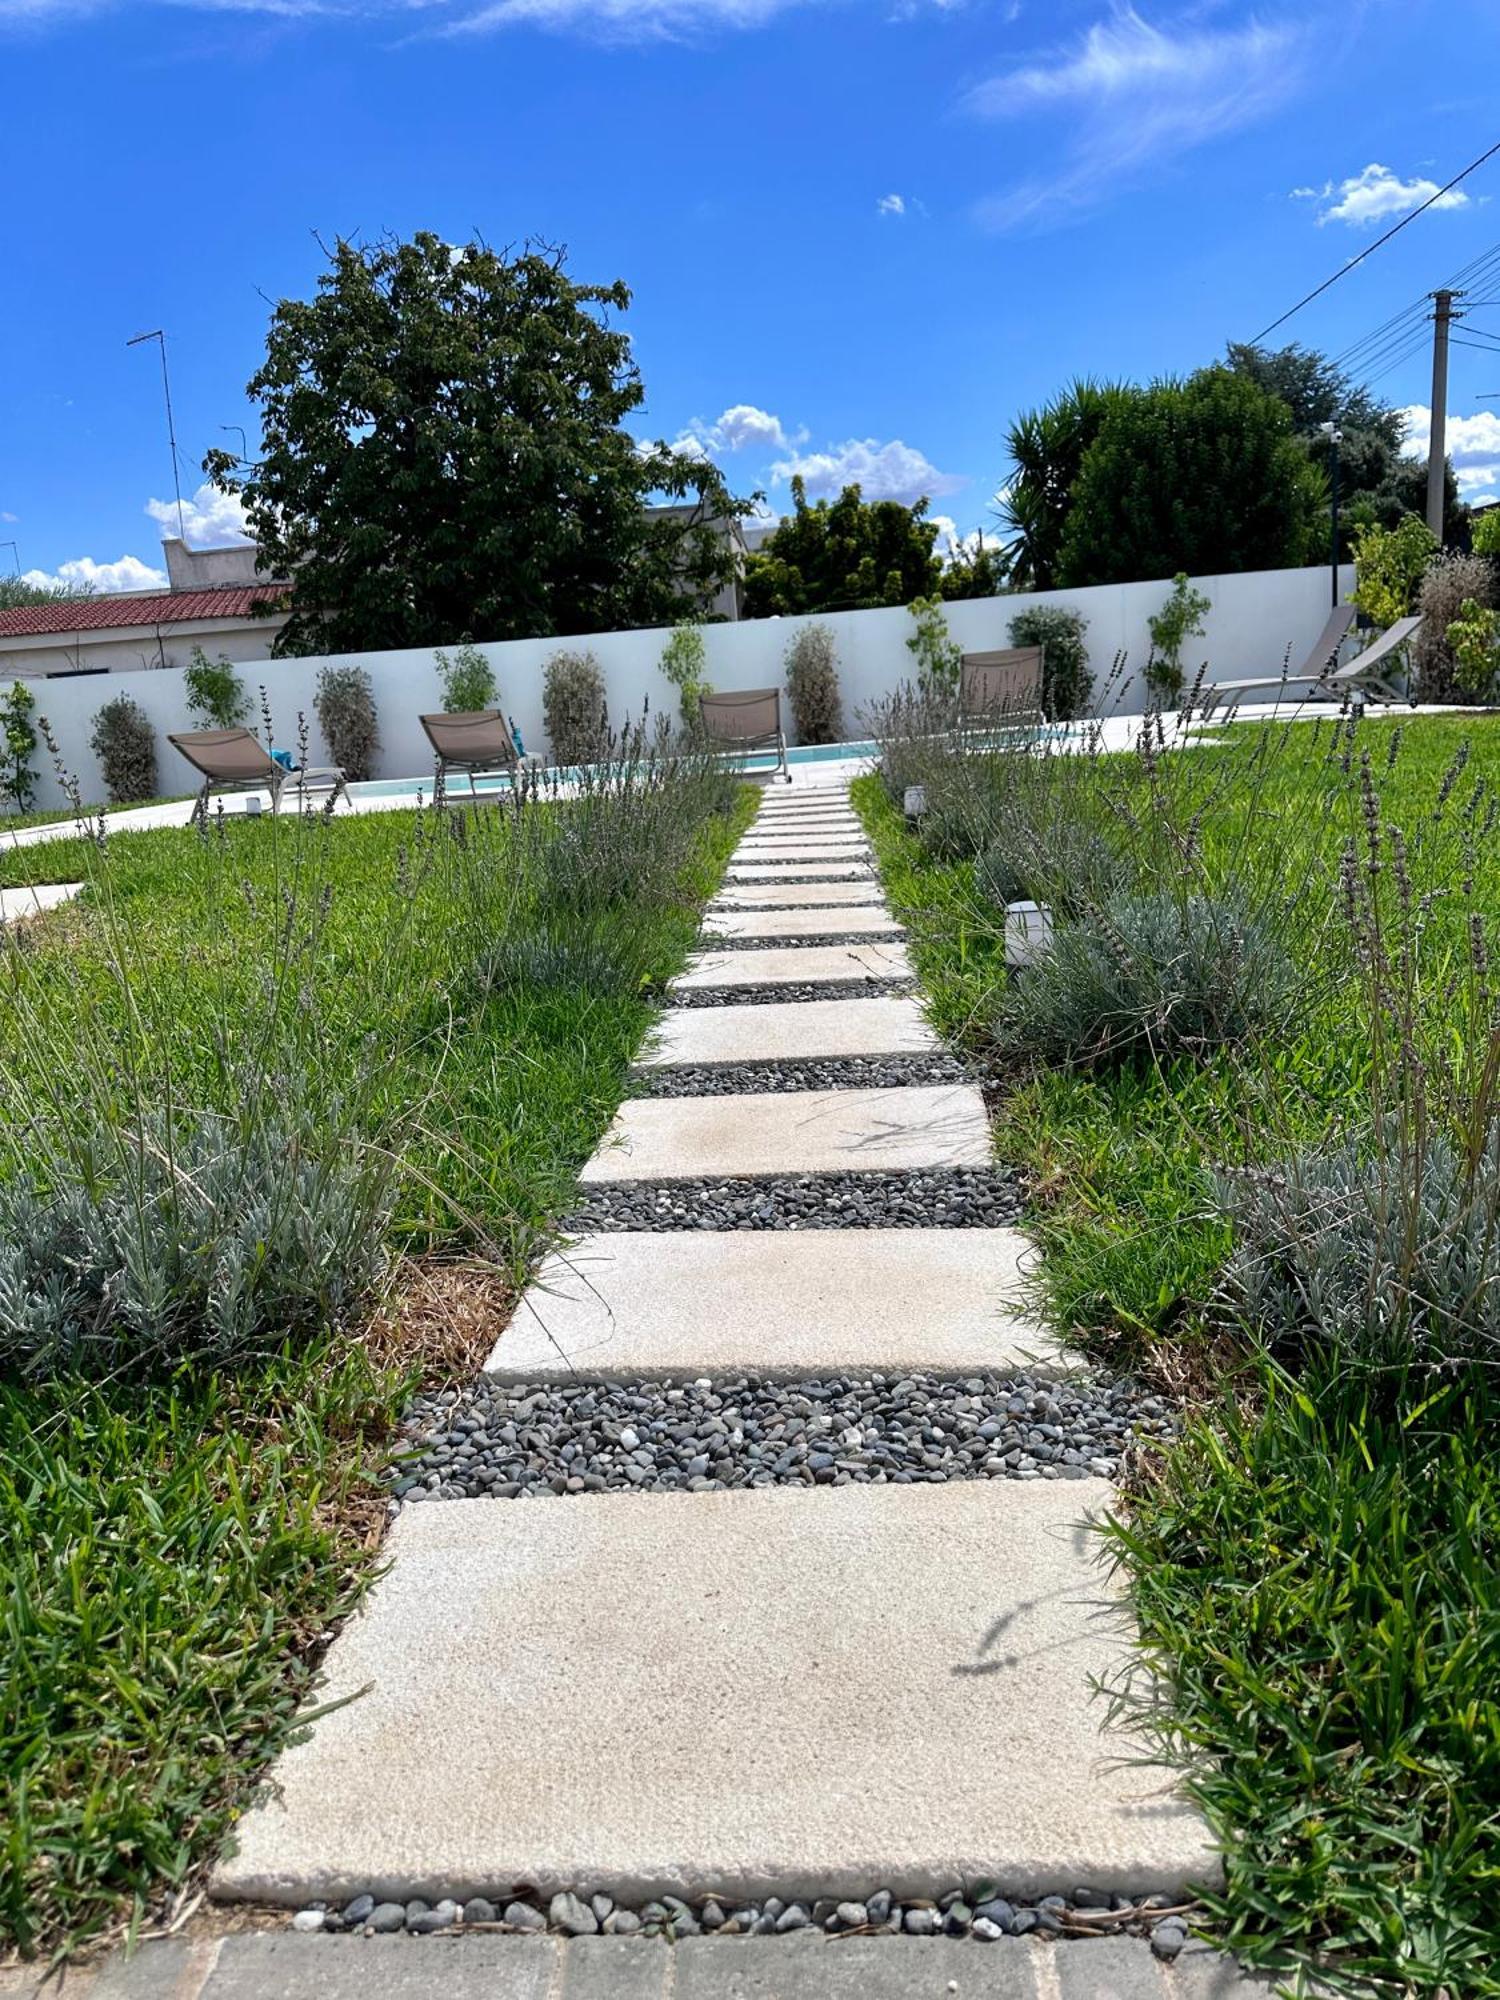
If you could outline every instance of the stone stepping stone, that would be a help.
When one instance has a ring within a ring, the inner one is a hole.
[[[883,905],[866,905],[814,907],[781,911],[771,910],[709,912],[703,924],[704,935],[748,939],[863,935],[878,936],[901,931],[899,920]]]
[[[794,828],[802,826],[839,825],[859,826],[862,822],[852,808],[840,806],[817,809],[804,808],[799,810],[773,813],[761,812],[752,820],[751,825],[756,828]]]
[[[736,859],[792,859],[805,856],[848,858],[855,856],[869,856],[870,847],[863,837],[848,836],[838,838],[744,839],[734,851]]]
[[[861,881],[808,882],[779,884],[775,882],[733,883],[722,887],[714,900],[714,906],[738,908],[848,906],[868,905],[877,891],[868,879]]]
[[[579,1176],[584,1185],[669,1179],[988,1166],[991,1160],[990,1132],[980,1091],[967,1083],[707,1097],[627,1100],[618,1111],[602,1143]]]
[[[914,997],[889,997],[686,1008],[663,1012],[654,1031],[654,1044],[638,1059],[645,1068],[785,1059],[789,1051],[806,1058],[924,1054],[941,1047]]]
[[[85,886],[82,882],[40,885],[0,889],[0,924],[6,924],[36,916],[56,908],[76,898]]]
[[[874,982],[908,980],[914,973],[904,947],[898,944],[860,944],[772,947],[751,952],[699,952],[690,959],[688,969],[671,981],[670,992],[788,983],[821,983],[863,979]],[[799,1053],[794,1043],[785,1053]]]
[[[812,876],[827,880],[857,880],[867,883],[875,879],[873,870],[867,863],[830,857],[781,861],[731,860],[726,870],[725,881],[774,881],[796,876]]]
[[[1028,1239],[1013,1229],[616,1233],[590,1237],[546,1261],[486,1363],[485,1373],[508,1382],[587,1379],[620,1382],[747,1373],[783,1379],[828,1374],[967,1374],[1003,1369],[1056,1371],[1057,1345],[1023,1310]]]
[[[510,1506],[486,1500],[429,1503],[403,1511],[386,1546],[391,1565],[334,1643],[310,1706],[331,1706],[275,1763],[267,1795],[236,1825],[235,1852],[217,1867],[215,1894],[299,1906],[376,1887],[383,1896],[465,1896],[527,1882],[543,1896],[580,1887],[633,1902],[661,1894],[864,1896],[875,1883],[907,1898],[986,1878],[1017,1901],[1089,1883],[1104,1891],[1178,1893],[1222,1874],[1204,1825],[1156,1767],[1131,1766],[1141,1741],[1106,1724],[1090,1680],[1117,1669],[1128,1650],[1129,1617],[1082,1522],[1114,1499],[1104,1481],[1036,1481],[568,1497]]]

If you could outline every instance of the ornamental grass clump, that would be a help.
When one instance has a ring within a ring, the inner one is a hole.
[[[1270,928],[1231,897],[1190,896],[1185,900],[1158,893],[1108,896],[1082,918],[1056,924],[1050,947],[1000,997],[993,1024],[997,1050],[1012,1060],[1080,1067],[1118,1065],[1139,1059],[1167,1062],[1184,1055],[1198,1058],[1284,1024],[1298,989],[1297,975],[1285,948]]]

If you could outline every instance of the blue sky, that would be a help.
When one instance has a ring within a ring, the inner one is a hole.
[[[254,421],[242,388],[261,356],[269,299],[311,292],[322,260],[313,234],[478,233],[497,246],[534,234],[567,244],[574,274],[632,286],[631,327],[648,394],[639,430],[713,451],[738,487],[784,507],[793,468],[819,493],[859,476],[868,495],[927,493],[961,532],[992,524],[1009,420],[1078,373],[1136,377],[1192,369],[1263,326],[1499,137],[1500,9],[1495,0],[1224,0],[1185,9],[1090,0],[30,0],[0,0],[6,106],[0,148],[10,202],[0,334],[0,542],[16,539],[21,569],[137,586],[154,579],[170,478],[155,349],[124,346],[140,330],[166,327],[191,540],[227,539],[235,510],[201,485],[201,452]],[[1500,156],[1279,333],[1338,353],[1500,241]],[[1499,490],[1500,389],[1500,277],[1490,277],[1469,323],[1498,337],[1455,349],[1449,409],[1462,475],[1471,494]],[[1428,360],[1379,347],[1381,391],[1426,424]]]

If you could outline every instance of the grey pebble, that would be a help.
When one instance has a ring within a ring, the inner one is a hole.
[[[912,1936],[933,1936],[942,1928],[943,1918],[937,1910],[929,1908],[908,1908],[903,1919],[904,1930]]]
[[[355,1926],[365,1923],[377,1907],[373,1896],[367,1893],[358,1895],[345,1905],[342,1912],[343,1920],[347,1925]]]
[[[775,1920],[775,1929],[778,1934],[784,1934],[797,1930],[807,1928],[811,1920],[809,1911],[799,1903],[793,1902],[787,1906]]]
[[[366,1921],[371,1930],[378,1934],[394,1933],[403,1929],[406,1922],[406,1911],[403,1905],[391,1902],[376,1904]]]
[[[498,1921],[498,1913],[494,1904],[484,1897],[472,1897],[465,1902],[462,1913],[464,1923],[468,1925],[489,1924]]]
[[[604,1934],[614,1936],[630,1936],[638,1934],[642,1928],[642,1919],[633,1912],[615,1908],[604,1921],[602,1927]]]
[[[297,1911],[291,1921],[291,1928],[297,1932],[312,1933],[323,1931],[325,1924],[325,1911],[308,1908]]]
[[[988,1918],[976,1916],[973,1923],[971,1933],[973,1937],[982,1941],[994,1941],[1005,1935],[1003,1927]]]
[[[591,1909],[576,1896],[566,1892],[560,1892],[551,1899],[548,1915],[551,1926],[570,1936],[592,1935],[598,1931],[598,1920]]]
[[[514,1899],[505,1906],[504,1921],[509,1928],[521,1932],[534,1932],[544,1930],[547,1924],[547,1918],[540,1910],[529,1904]]]
[[[1187,1930],[1179,1919],[1168,1919],[1154,1925],[1150,1935],[1152,1953],[1159,1959],[1169,1963],[1177,1958],[1187,1944]]]

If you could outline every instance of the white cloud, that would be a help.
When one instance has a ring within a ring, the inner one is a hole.
[[[54,573],[35,568],[24,573],[23,581],[41,587],[57,588],[61,587],[103,594],[164,589],[168,581],[166,573],[128,554],[114,561],[101,563],[89,556],[63,561]]]
[[[900,193],[891,193],[878,198],[876,205],[876,213],[882,216],[903,217],[906,213],[906,201]]]
[[[753,448],[764,450],[789,450],[806,441],[806,431],[790,432],[779,417],[756,406],[742,403],[728,407],[712,424],[696,418],[672,442],[672,449],[684,457],[702,458],[732,453]]]
[[[472,35],[528,25],[552,30],[584,30],[606,41],[631,42],[688,38],[706,29],[748,29],[760,26],[798,0],[492,0],[490,4],[450,22],[441,32],[454,35]]]
[[[989,118],[1050,117],[1067,137],[1049,150],[1048,171],[980,203],[979,218],[999,230],[1054,221],[1098,204],[1152,165],[1258,121],[1279,105],[1300,85],[1299,36],[1293,27],[1253,21],[1234,27],[1207,27],[1199,14],[1160,28],[1128,5],[1116,5],[1108,18],[1093,25],[1079,42],[1044,54],[992,78],[968,94],[968,109]]]
[[[1470,196],[1461,189],[1452,189],[1439,195],[1439,184],[1419,175],[1405,181],[1383,164],[1372,163],[1337,184],[1331,181],[1320,188],[1304,186],[1293,189],[1289,198],[1323,203],[1316,217],[1319,226],[1338,221],[1356,227],[1367,226],[1385,218],[1403,214],[1432,199],[1433,211],[1462,209],[1470,205]]]
[[[203,483],[191,498],[182,502],[183,537],[190,548],[217,547],[251,540],[240,497],[208,483]],[[178,511],[176,502],[151,498],[146,502],[145,512],[168,536],[178,535]]]
[[[873,439],[852,439],[819,452],[797,452],[771,465],[772,480],[783,483],[800,474],[811,497],[835,497],[847,484],[858,483],[866,500],[895,499],[909,505],[922,496],[935,497],[954,491],[965,483],[963,477],[940,472],[921,452],[898,439],[882,444]]]
[[[1450,412],[1447,417],[1445,443],[1462,494],[1471,497],[1490,494],[1500,483],[1500,413],[1486,411],[1467,416]],[[1430,450],[1431,407],[1414,403],[1400,412],[1407,428],[1402,450],[1405,455],[1425,460]]]

